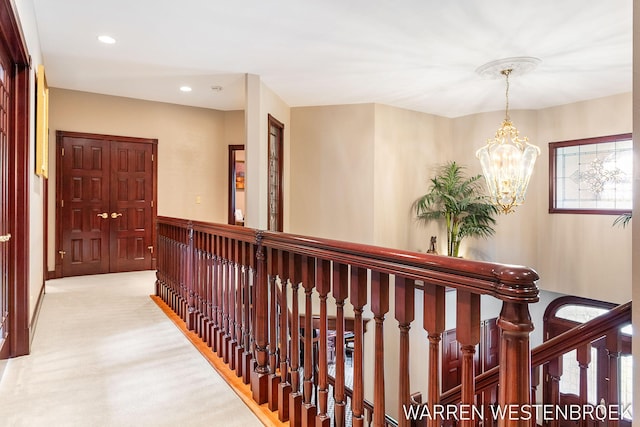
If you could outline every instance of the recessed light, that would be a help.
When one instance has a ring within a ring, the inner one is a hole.
[[[113,37],[106,35],[102,35],[98,37],[98,39],[99,41],[105,44],[115,44],[116,42],[116,41]]]
[[[180,91],[185,92],[191,92],[192,90],[192,88],[188,86],[181,86],[180,89]]]

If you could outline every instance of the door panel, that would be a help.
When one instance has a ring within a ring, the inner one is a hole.
[[[60,160],[62,236],[62,276],[67,276],[151,269],[153,264],[152,253],[154,234],[153,230],[155,186],[154,143],[138,142],[136,138],[113,137],[65,132],[59,132],[58,139],[63,149]]]
[[[153,220],[152,203],[153,197],[152,166],[152,145],[144,144],[114,141],[111,145],[112,158],[117,160],[113,163],[112,178],[111,213],[113,230],[111,234],[112,241],[111,248],[111,270],[116,271],[151,269],[151,253],[148,247],[152,245],[152,230]]]
[[[105,273],[109,271],[109,258],[104,256],[109,253],[109,170],[109,145],[105,141],[82,138],[63,138],[63,150],[62,162],[63,174],[61,211],[62,215],[62,226],[67,228],[63,233],[62,252],[62,266],[65,276]]]

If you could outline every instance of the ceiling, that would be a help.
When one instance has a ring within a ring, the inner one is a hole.
[[[515,109],[536,109],[632,91],[632,0],[403,0],[333,0],[311,1],[289,0],[180,0],[33,0],[48,84],[54,87],[225,110],[244,108],[244,74],[255,74],[291,107],[375,102],[448,117],[505,109],[505,80],[483,78],[474,71],[487,62],[512,56],[532,56],[542,60],[536,69],[524,75],[510,78],[510,108]],[[101,44],[96,37],[106,33],[118,41],[112,45]],[[181,85],[192,86],[192,93],[179,92]],[[223,91],[213,91],[212,86],[223,86]]]

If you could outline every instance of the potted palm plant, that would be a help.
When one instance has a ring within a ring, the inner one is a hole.
[[[413,205],[418,220],[425,223],[431,221],[444,219],[447,232],[447,252],[449,256],[457,257],[462,239],[469,236],[486,238],[494,234],[495,215],[499,212],[484,193],[484,187],[481,183],[482,174],[467,177],[464,172],[464,167],[452,161],[438,167],[436,175],[432,178],[429,192],[416,200]]]

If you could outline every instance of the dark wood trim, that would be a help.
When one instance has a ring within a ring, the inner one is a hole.
[[[151,239],[154,250],[151,261],[151,269],[155,269],[157,264],[157,231],[155,225],[157,221],[158,189],[158,139],[145,138],[99,134],[57,130],[56,133],[56,218],[62,218],[61,208],[62,182],[62,140],[66,137],[133,143],[151,144],[152,148],[153,164],[152,168],[153,180],[153,188],[152,227],[152,237]],[[56,260],[53,278],[59,278],[63,277],[61,258],[56,254],[61,250],[63,238],[62,233],[62,228],[57,226],[55,232],[56,236],[55,245]]]
[[[7,49],[13,67],[12,78],[9,135],[9,171],[8,184],[9,188],[8,227],[16,238],[11,241],[9,252],[9,269],[8,273],[10,310],[9,316],[9,342],[4,345],[2,351],[3,355],[12,357],[29,354],[29,228],[29,179],[31,170],[29,163],[30,145],[29,141],[30,115],[30,59],[20,24],[13,6],[13,2],[9,0],[0,0],[0,38]]]
[[[613,309],[607,313],[580,325],[545,342],[531,351],[531,367],[535,368],[576,348],[585,343],[591,342],[603,336],[609,331],[631,321],[632,302],[628,302]],[[478,391],[484,390],[498,385],[499,365],[476,377],[475,384]],[[443,394],[440,401],[441,404],[450,404],[459,401],[460,387],[458,386]]]
[[[40,289],[33,314],[31,318],[30,325],[30,343],[32,342],[34,337],[37,324],[41,310],[42,303],[46,292],[45,284],[43,278],[43,282]]]
[[[30,67],[30,59],[20,23],[16,13],[13,9],[12,5],[13,1],[9,0],[0,0],[0,36],[5,42],[13,62],[19,65]]]
[[[62,261],[59,255],[59,251],[61,250],[63,237],[62,228],[59,224],[61,221],[61,197],[63,185],[62,174],[62,139],[63,133],[60,131],[56,131],[56,141],[55,150],[56,160],[55,164],[56,170],[56,182],[55,205],[56,224],[54,232],[55,234],[55,240],[54,255],[55,259],[54,278],[62,278]]]
[[[153,181],[152,185],[153,189],[152,224],[152,244],[153,248],[151,264],[151,269],[156,271],[157,265],[157,229],[155,225],[156,224],[158,204],[158,139],[150,139],[149,143],[153,144],[152,149],[152,157],[153,155],[152,166]]]
[[[50,275],[48,268],[48,242],[49,244],[48,232],[49,226],[48,228],[49,211],[48,207],[49,187],[49,179],[42,179],[43,191],[43,195],[42,199],[43,207],[43,280],[48,280]]]
[[[339,350],[335,356],[334,416],[338,423],[351,415],[353,420],[385,424],[385,394],[394,390],[385,390],[384,371],[384,323],[390,308],[390,277],[394,276],[396,303],[402,306],[394,311],[404,340],[401,350],[399,402],[408,402],[410,386],[408,368],[408,331],[414,316],[406,307],[413,307],[413,281],[418,280],[441,290],[437,312],[444,314],[444,286],[452,287],[467,295],[457,301],[457,322],[461,341],[467,348],[467,362],[472,358],[473,346],[479,339],[479,295],[490,295],[503,301],[503,306],[497,325],[500,330],[500,383],[499,404],[530,404],[530,383],[529,332],[533,329],[527,304],[537,301],[536,273],[529,268],[419,253],[346,242],[174,218],[158,217],[159,250],[157,294],[207,343],[232,366],[240,362],[243,367],[243,382],[251,383],[252,397],[258,403],[278,412],[279,419],[295,425],[313,422],[312,417],[318,414],[317,425],[326,426],[327,372],[327,335],[329,320],[325,308],[329,292],[335,301],[335,341],[339,347],[346,340],[344,306],[347,302],[354,306],[353,347],[354,385],[352,399],[352,413],[346,415],[345,352]],[[368,415],[362,401],[364,385],[359,376],[363,354],[362,310],[367,301],[375,320],[373,331],[375,343],[374,412]],[[239,308],[243,311],[241,331],[250,331],[243,344],[253,354],[226,353],[225,339],[229,334],[229,321],[237,309],[229,298],[239,282],[245,295],[235,301],[244,301]],[[305,367],[314,363],[300,345],[300,322],[305,325],[304,350],[313,348],[310,331],[315,323],[320,331],[317,407],[311,401],[312,381],[307,375],[301,383],[299,373],[301,358]],[[474,390],[473,361],[462,365],[464,403],[473,400]],[[320,313],[316,323],[312,317],[311,295],[315,286],[320,297]],[[239,244],[246,248],[247,256],[240,261],[228,249]],[[305,316],[299,315],[300,287],[304,290]],[[233,270],[243,272],[238,283],[236,275],[227,273],[230,265]],[[425,298],[423,316],[434,307]],[[279,322],[279,355],[274,342]],[[441,339],[429,331],[430,343]],[[388,319],[386,325],[395,326],[395,321]],[[213,331],[202,325],[212,323]],[[280,375],[276,374],[279,357]]]
[[[235,176],[236,172],[235,168],[236,160],[236,152],[246,149],[244,144],[228,145],[228,224],[235,225],[235,212],[236,204],[235,195],[236,191],[235,180]]]
[[[83,132],[79,132],[58,130],[56,132],[56,136],[61,135],[67,137],[80,138],[101,140],[105,140],[109,141],[114,140],[121,142],[140,143],[154,144],[157,145],[158,143],[158,139],[135,137],[115,135],[100,134],[96,134]]]
[[[268,153],[270,152],[271,138],[270,139],[272,125],[279,128],[281,138],[279,142],[278,151],[278,212],[277,225],[276,223],[277,230],[270,230],[273,231],[283,231],[283,220],[284,214],[283,210],[284,206],[283,199],[284,192],[283,187],[284,164],[283,160],[284,154],[284,124],[268,113]],[[270,223],[269,218],[269,213],[268,211],[267,225],[269,226]],[[269,199],[269,190],[267,187],[267,196]],[[267,185],[271,184],[267,178]],[[270,161],[267,168],[270,169]],[[271,175],[268,169],[268,177]]]
[[[555,207],[556,193],[556,158],[555,153],[557,148],[580,145],[587,145],[612,142],[631,139],[633,135],[630,133],[613,135],[565,141],[553,142],[549,142],[549,172],[549,213],[560,214],[587,214],[610,215],[619,215],[631,213],[631,209],[568,209]]]
[[[9,279],[13,287],[13,294],[12,299],[14,304],[11,325],[11,357],[29,354],[30,346],[29,315],[30,311],[29,286],[29,270],[30,250],[29,245],[30,233],[29,216],[30,208],[29,195],[30,161],[29,123],[29,105],[30,100],[29,93],[30,71],[28,65],[16,65],[13,91],[14,109],[13,126],[14,144],[13,154],[15,162],[15,169],[10,180],[12,196],[11,218],[17,239],[13,243],[13,257],[14,266],[13,277]]]

